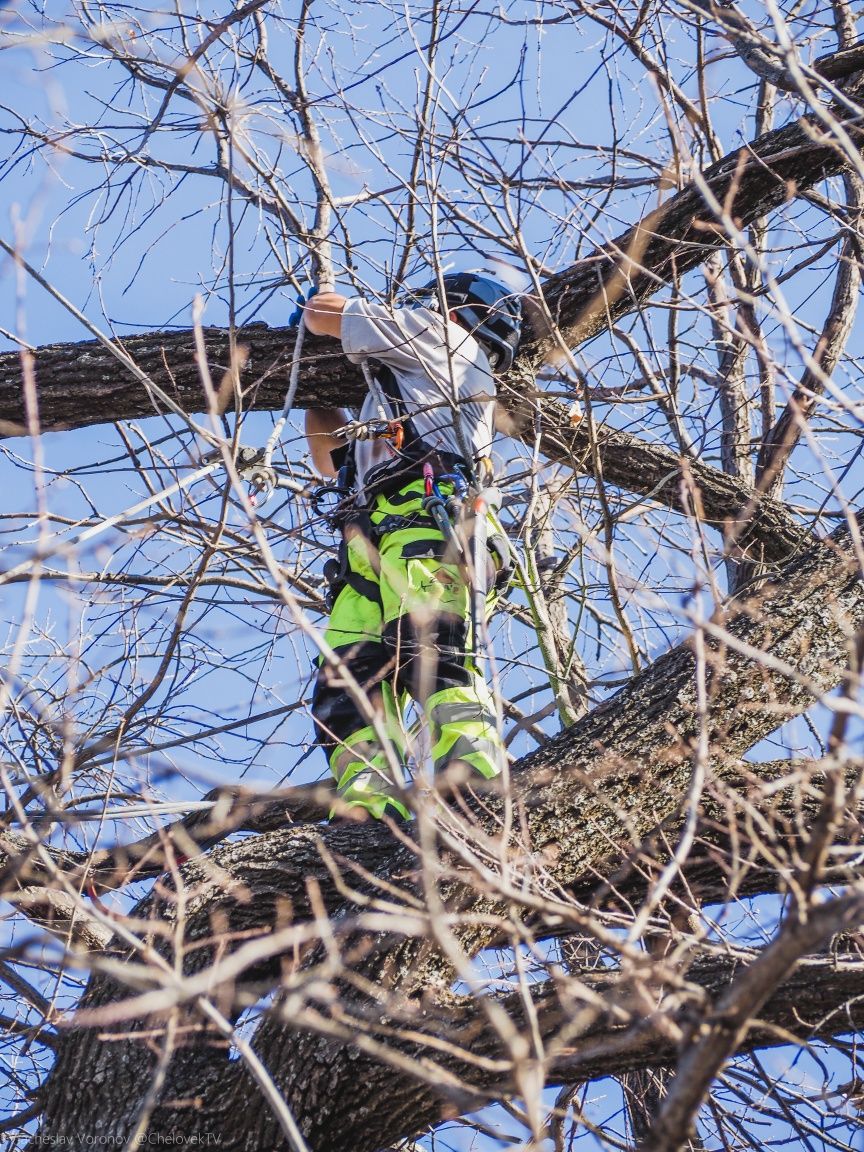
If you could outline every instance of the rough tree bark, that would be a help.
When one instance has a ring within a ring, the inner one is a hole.
[[[438,891],[446,906],[477,915],[455,930],[468,956],[495,941],[509,917],[508,906],[527,877],[553,900],[560,887],[588,899],[662,821],[676,818],[688,789],[699,725],[694,650],[687,642],[660,658],[613,697],[515,768],[514,801],[523,818],[512,825],[507,876],[478,837],[477,825],[494,837],[504,827],[505,807],[501,797],[465,798],[474,830],[459,847],[442,848]],[[314,1150],[373,1152],[440,1119],[445,1108],[468,1104],[452,1073],[465,1073],[465,1058],[435,1049],[436,1035],[458,1036],[468,1008],[448,991],[453,970],[423,934],[402,933],[394,923],[394,931],[354,932],[342,944],[355,950],[354,975],[399,996],[399,1009],[382,1022],[377,1001],[344,984],[341,1009],[310,999],[319,1028],[309,1031],[310,1009],[294,1020],[291,996],[258,1029],[255,1043]],[[706,625],[709,701],[707,721],[711,747],[735,758],[842,681],[853,639],[864,626],[864,593],[856,547],[859,528],[846,525],[828,542],[814,545],[786,568],[779,583]],[[225,847],[183,869],[191,897],[185,908],[184,947],[188,971],[202,971],[213,959],[213,923],[243,934],[272,932],[280,901],[289,900],[294,924],[315,915],[310,876],[333,923],[345,923],[381,882],[395,882],[410,895],[416,883],[413,845],[397,842],[380,825],[326,828],[301,826]],[[153,1023],[144,1016],[131,1025],[116,1008],[124,993],[114,976],[95,974],[84,999],[83,1009],[108,1013],[61,1037],[57,1063],[43,1090],[46,1136],[129,1136],[156,1060],[152,1048],[133,1035]],[[191,1035],[171,1062],[150,1127],[160,1132],[221,1134],[224,1148],[287,1147],[271,1114],[242,1107],[257,1091],[247,1072],[207,1035]],[[416,1037],[428,1029],[432,1044],[422,1053],[426,1079],[381,1063],[373,1034],[395,1031],[389,1042],[411,1056],[423,1047]],[[470,1071],[478,1093],[500,1091],[513,1073],[500,1058],[498,1067]],[[472,1053],[497,1044],[486,1018],[474,1012],[463,1039]],[[138,911],[171,928],[177,909],[154,898]],[[328,865],[335,855],[361,902],[352,901]],[[244,975],[269,987],[275,970],[266,962]],[[476,851],[491,878],[478,884],[467,862]],[[305,959],[312,976],[326,960],[326,949]],[[554,1010],[542,1018],[553,1036],[562,1016]],[[156,1001],[133,1001],[127,1014],[134,1017]],[[639,1066],[632,1049],[613,1070]],[[356,1035],[349,1011],[372,1032]],[[399,1038],[400,1023],[411,1029],[412,1039]],[[710,1011],[710,998],[688,1010]],[[454,813],[451,834],[459,839],[459,819]],[[242,885],[240,901],[226,876]],[[616,1059],[596,1057],[611,1072]],[[172,946],[163,939],[158,947],[170,956]]]
[[[518,1085],[501,1043],[477,1004],[452,995],[453,969],[422,932],[351,927],[366,897],[395,882],[411,897],[419,883],[414,847],[373,824],[359,828],[302,826],[267,832],[186,864],[182,938],[184,970],[203,973],[221,951],[227,932],[266,937],[287,920],[300,927],[322,909],[349,929],[341,944],[354,955],[352,984],[342,983],[341,1008],[318,996],[313,978],[326,967],[326,950],[313,951],[286,979],[282,999],[256,1033],[256,1046],[316,1152],[373,1152],[459,1108]],[[612,698],[516,767],[506,870],[475,829],[496,837],[505,826],[506,804],[498,795],[459,798],[472,817],[470,841],[455,812],[442,815],[440,873],[433,885],[446,905],[467,914],[455,932],[466,956],[496,941],[519,907],[522,880],[540,888],[561,917],[574,911],[557,893],[614,903],[615,889],[596,878],[617,876],[661,823],[672,834],[682,818],[700,726],[694,652],[689,642],[665,654]],[[592,475],[599,460],[605,480],[679,508],[684,479],[696,481],[709,523],[745,523],[767,557],[778,560],[797,552],[776,584],[704,625],[709,667],[707,724],[717,787],[734,787],[746,751],[839,683],[864,616],[857,524],[815,544],[787,512],[734,479],[617,432],[597,436],[588,423],[572,428],[565,412],[544,405],[544,451]],[[730,154],[607,248],[543,284],[551,330],[538,321],[516,369],[517,388],[558,353],[590,338],[728,241],[702,191],[707,187],[740,229],[847,164],[841,146],[804,118]],[[147,1041],[148,1009],[167,1002],[162,991],[122,1009],[127,989],[112,961],[133,962],[119,945],[95,967],[77,1025],[61,1034],[55,1067],[43,1088],[43,1137],[128,1136],[141,1112],[159,1054]],[[248,1104],[259,1095],[245,1065],[231,1061],[211,1033],[191,1030],[167,1066],[149,1129],[190,1136],[213,1131],[227,1148],[283,1148],[286,1142],[270,1112]],[[36,353],[42,426],[49,429],[152,414],[151,401],[96,344],[55,346]],[[767,1032],[753,1031],[742,1044],[770,1043],[772,1024],[813,1035],[800,1021],[802,1007],[819,1015],[829,1033],[859,1024],[854,1014],[830,1014],[861,992],[860,968],[814,957],[773,996],[761,1009]],[[544,1075],[590,1076],[669,1064],[675,1053],[652,1029],[599,1019],[543,1070]],[[123,341],[138,363],[189,411],[201,410],[203,399],[189,333],[156,333]],[[243,384],[246,407],[273,408],[282,403],[291,333],[261,327],[237,333],[247,353]],[[298,406],[358,399],[363,384],[325,342],[309,341]],[[732,976],[720,960],[687,973],[694,991],[681,1011],[707,1014]],[[0,411],[7,434],[23,423],[18,356],[0,357]],[[154,946],[171,959],[179,905],[157,892],[137,910],[154,921]],[[263,956],[224,983],[227,999],[237,987],[268,990],[283,967],[276,956]],[[574,1007],[542,988],[536,998],[542,1031],[553,1041]],[[228,361],[226,332],[205,332],[209,358],[216,371]],[[382,1063],[379,1043],[386,1039],[394,1051],[418,1058],[412,1069]],[[444,1032],[464,1047],[449,1054],[434,1042]],[[395,997],[382,1021],[375,986]],[[356,894],[352,900],[333,872],[334,858]],[[182,1003],[183,1022],[196,1021],[194,1001]],[[830,982],[812,979],[835,963]],[[456,1075],[474,1087],[468,1098]],[[365,1028],[356,1034],[351,1013]]]
[[[535,311],[534,332],[527,337],[510,378],[515,420],[533,429],[536,413],[530,402],[537,372],[550,360],[588,340],[727,244],[727,237],[702,189],[707,189],[742,229],[798,193],[843,170],[849,159],[835,140],[806,117],[762,136],[706,169],[701,177],[608,245],[543,283],[543,308]],[[34,351],[41,425],[47,431],[152,415],[158,408],[140,384],[127,378],[121,366],[100,343],[55,344]],[[766,561],[786,558],[805,534],[781,504],[756,494],[745,484],[703,464],[693,464],[708,524],[737,524],[743,509],[750,528],[745,542],[757,542]],[[663,445],[647,445],[626,434],[605,429],[596,439],[604,480],[678,509],[681,498],[681,460]],[[206,406],[191,332],[154,332],[125,338],[121,343],[140,368],[190,413]],[[287,386],[295,333],[290,329],[261,325],[239,329],[235,342],[244,350],[241,383],[244,408],[279,409]],[[332,340],[307,336],[296,406],[358,403],[365,387],[360,370],[347,363]],[[546,401],[541,414],[544,452],[588,475],[596,472],[589,425],[573,427],[563,406]],[[0,432],[23,432],[25,421],[19,353],[0,354]],[[229,333],[221,329],[205,328],[203,341],[214,378],[230,365]],[[857,140],[857,126],[845,122],[845,130]]]

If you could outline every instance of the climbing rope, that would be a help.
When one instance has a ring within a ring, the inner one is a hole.
[[[297,326],[288,386],[281,411],[263,451],[261,470],[256,479],[259,493],[254,493],[263,503],[270,498],[275,487],[275,472],[272,466],[272,460],[275,449],[279,442],[293,407],[299,380],[300,361],[306,326],[302,310]]]
[[[266,503],[278,485],[275,470],[272,465],[273,454],[280,441],[293,407],[298,386],[302,351],[306,327],[304,306],[318,293],[332,291],[334,287],[329,283],[320,282],[309,291],[306,297],[298,300],[296,310],[289,319],[289,327],[296,325],[296,332],[289,377],[289,381],[281,412],[264,447],[260,466],[250,482],[250,497],[254,505]]]
[[[200,480],[224,467],[221,450],[217,450],[202,462],[201,466],[187,476],[146,497],[120,512],[105,518],[87,528],[74,537],[57,541],[54,545],[0,574],[0,585],[12,582],[31,572],[34,563],[42,564],[53,557],[72,552],[82,544],[93,539],[107,530],[136,516],[151,506],[189,488]],[[261,450],[248,447],[240,447],[237,454],[236,467],[239,476],[252,484],[259,465]],[[306,486],[289,478],[276,476],[275,486],[300,494],[306,494]],[[64,536],[75,528],[74,524],[60,531]]]

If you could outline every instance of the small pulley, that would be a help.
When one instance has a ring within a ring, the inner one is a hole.
[[[350,441],[355,440],[361,441],[383,439],[390,441],[394,449],[397,453],[401,452],[404,443],[405,433],[403,422],[398,419],[390,420],[375,419],[366,421],[352,420],[334,431],[333,435]]]
[[[273,467],[264,462],[264,449],[240,446],[237,453],[236,464],[238,475],[247,482],[249,499],[254,507],[261,507],[270,499],[278,484],[278,477]]]
[[[270,499],[277,488],[281,488],[298,493],[306,493],[305,486],[278,473],[272,465],[266,462],[266,449],[247,446],[239,446],[236,453],[235,464],[238,476],[248,484],[248,493],[250,501],[254,507],[261,507]],[[209,454],[206,460],[216,460],[221,454],[221,449]]]

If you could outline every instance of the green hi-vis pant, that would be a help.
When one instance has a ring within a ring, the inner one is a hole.
[[[335,600],[325,638],[354,676],[392,744],[389,762],[403,764],[406,743],[403,713],[409,695],[422,706],[430,730],[432,763],[437,772],[456,760],[469,764],[487,779],[499,774],[505,757],[490,691],[471,658],[470,591],[460,566],[450,560],[443,535],[422,509],[424,482],[418,479],[393,494],[376,496],[369,519],[376,526],[388,516],[412,517],[412,525],[381,534],[376,544],[358,532],[347,539],[346,582]],[[389,809],[407,818],[405,805],[393,795],[394,774],[368,716],[346,690],[338,670],[320,663],[311,706],[318,740],[324,748],[342,800],[379,818]],[[490,594],[486,607],[491,611],[495,594]]]

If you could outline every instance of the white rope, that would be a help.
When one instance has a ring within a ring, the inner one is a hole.
[[[28,572],[34,564],[41,563],[64,552],[73,550],[86,541],[92,539],[113,526],[135,515],[158,502],[182,491],[207,475],[224,466],[221,460],[205,465],[183,479],[154,494],[147,497],[121,512],[106,518],[97,524],[91,526],[72,539],[63,541],[47,551],[38,553],[30,559],[0,574],[0,585]],[[71,531],[75,525],[67,527],[64,532]]]
[[[294,403],[299,380],[300,361],[305,331],[305,317],[302,312],[297,328],[288,385],[281,413],[265,446],[263,462],[265,468],[272,467],[272,457],[286,424]]]
[[[288,386],[280,415],[266,444],[263,456],[263,467],[272,469],[272,457],[276,447],[279,442],[293,407],[298,385],[302,350],[306,328],[304,306],[312,298],[310,294],[305,301],[299,303],[300,311],[292,357]],[[333,284],[321,280],[316,288],[319,293],[333,291]]]
[[[388,423],[393,417],[398,416],[397,412],[391,411],[391,405],[385,402],[385,398],[381,386],[369,367],[368,361],[365,357],[361,362],[361,368],[367,388],[373,399],[380,419]]]
[[[180,814],[209,811],[215,808],[220,801],[188,801],[186,802],[161,802],[147,803],[94,811],[75,812],[69,809],[60,814],[51,814],[51,818],[57,822],[70,823],[96,822],[107,820]]]

